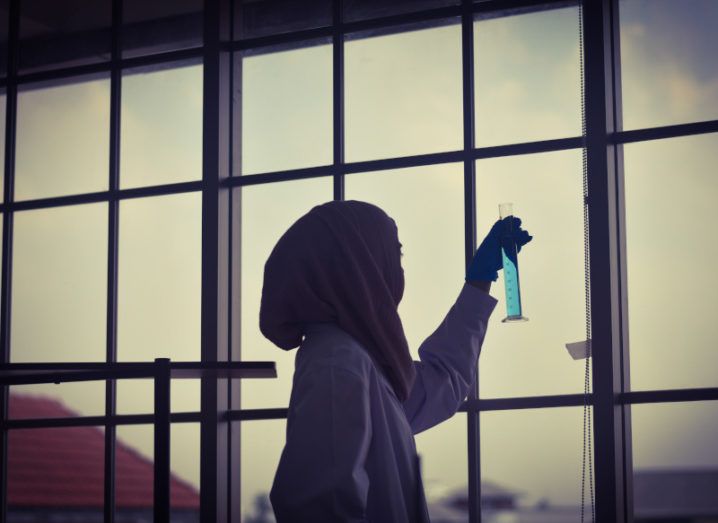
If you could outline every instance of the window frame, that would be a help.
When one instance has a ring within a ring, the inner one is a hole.
[[[198,191],[202,193],[201,361],[241,361],[239,341],[239,301],[240,197],[236,196],[242,186],[324,176],[332,178],[334,200],[344,199],[345,174],[456,162],[464,163],[464,255],[468,264],[476,248],[475,160],[586,147],[588,167],[588,195],[592,344],[596,348],[592,363],[593,392],[587,397],[593,413],[596,516],[598,522],[633,522],[630,406],[634,404],[718,400],[718,387],[630,392],[622,145],[633,142],[718,132],[718,120],[623,131],[621,127],[619,0],[494,0],[479,2],[461,0],[457,5],[347,23],[342,22],[342,0],[333,1],[331,26],[239,40],[234,38],[234,19],[241,9],[230,0],[206,1],[203,16],[203,46],[129,58],[122,58],[122,0],[112,0],[111,57],[104,62],[18,75],[20,0],[9,0],[8,76],[0,79],[0,89],[6,90],[6,125],[2,245],[2,292],[0,296],[0,363],[9,363],[12,266],[13,215],[17,211],[93,202],[109,202],[106,364],[116,362],[118,207],[122,199]],[[344,163],[344,42],[347,34],[452,18],[460,18],[462,37],[463,150],[351,163]],[[582,4],[586,136],[478,148],[474,146],[474,86],[473,29],[476,14],[521,9],[553,8]],[[242,72],[235,66],[234,53],[328,37],[333,41],[333,136],[331,165],[276,172],[233,176],[233,153],[240,131],[236,117],[241,102],[233,107],[230,96]],[[37,81],[72,77],[102,71],[111,74],[109,187],[107,191],[18,202],[13,200],[17,86]],[[201,181],[119,190],[119,149],[122,71],[133,67],[201,58],[203,62],[203,171]],[[230,495],[240,489],[240,426],[243,421],[286,418],[287,409],[240,409],[239,385],[227,379],[203,379],[201,412],[171,414],[172,423],[199,422],[201,435],[200,521],[228,521],[240,518],[239,495]],[[105,416],[62,419],[8,420],[8,387],[0,387],[0,463],[6,463],[8,429],[100,425],[105,427],[104,521],[114,522],[114,453],[117,424],[153,423],[154,415],[116,415],[116,382],[107,380]],[[480,412],[584,405],[583,394],[481,399],[476,383],[460,410],[467,413],[469,522],[481,522]],[[7,469],[0,465],[0,520],[4,520],[7,508]]]

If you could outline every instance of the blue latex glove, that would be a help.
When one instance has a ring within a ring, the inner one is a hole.
[[[502,244],[509,246],[513,241],[516,245],[516,252],[520,252],[521,248],[533,238],[529,233],[521,228],[521,220],[513,216],[509,216],[496,222],[478,248],[467,270],[466,281],[484,280],[496,281],[498,277],[498,271],[503,267],[501,251]],[[514,250],[509,248],[507,252],[511,257]]]

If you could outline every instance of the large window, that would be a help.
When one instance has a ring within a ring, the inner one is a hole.
[[[337,198],[376,203],[395,219],[403,246],[406,290],[399,310],[412,353],[438,325],[462,288],[466,263],[498,216],[498,204],[509,200],[535,238],[519,256],[525,323],[506,323],[502,276],[491,289],[498,299],[470,394],[454,418],[416,437],[430,512],[434,521],[576,521],[581,515],[582,462],[584,469],[585,521],[591,521],[591,498],[600,523],[718,517],[710,486],[718,480],[715,412],[718,390],[711,324],[718,279],[709,271],[718,192],[718,70],[714,55],[718,6],[713,0],[498,0],[344,1],[184,0],[175,2],[3,0],[0,8],[0,115],[2,264],[0,283],[0,364],[26,366],[91,362],[105,366],[167,357],[175,361],[274,361],[278,379],[241,381],[212,378],[172,382],[171,499],[173,521],[265,521],[271,512],[268,494],[284,442],[295,352],[282,351],[263,338],[257,325],[264,263],[281,233],[313,206]],[[10,522],[61,515],[95,522],[147,518],[152,514],[153,409],[151,380],[121,380],[0,387],[0,518]],[[572,359],[564,345],[588,339],[593,353],[589,361]],[[690,502],[669,493],[690,490]],[[74,472],[67,480],[57,462]]]

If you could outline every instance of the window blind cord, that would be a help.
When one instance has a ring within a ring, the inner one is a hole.
[[[591,386],[591,363],[592,349],[591,308],[589,232],[588,195],[588,179],[586,133],[584,61],[583,26],[583,9],[582,2],[579,2],[579,50],[580,72],[580,91],[582,134],[584,140],[582,151],[583,214],[584,226],[584,266],[585,288],[586,330],[587,351],[585,360],[584,377],[583,430],[582,466],[581,471],[581,503],[580,522],[584,523],[586,516],[585,506],[586,498],[586,476],[588,476],[588,488],[590,500],[592,522],[595,522],[595,507],[593,473],[592,432],[592,425],[590,400]]]

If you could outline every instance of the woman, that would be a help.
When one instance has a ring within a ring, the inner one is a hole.
[[[405,289],[398,232],[394,221],[376,206],[360,201],[333,201],[314,208],[294,223],[278,242],[266,263],[260,314],[260,329],[270,341],[286,351],[298,347],[287,422],[286,442],[269,496],[278,522],[412,522],[429,521],[413,435],[446,420],[456,412],[474,380],[477,360],[489,318],[497,301],[487,293],[501,266],[501,232],[510,229],[519,248],[532,238],[520,228],[520,220],[512,217],[496,223],[477,251],[467,273],[467,282],[440,326],[419,348],[420,362],[412,360],[397,309]]]

